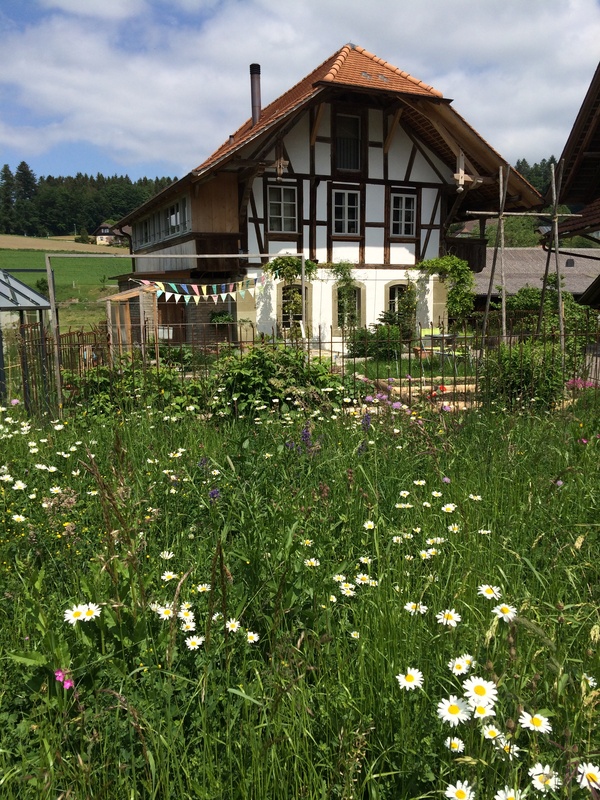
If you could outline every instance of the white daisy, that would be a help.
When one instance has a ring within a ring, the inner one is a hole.
[[[486,680],[479,677],[471,677],[466,679],[462,687],[467,698],[474,701],[478,704],[483,703],[493,705],[497,699],[497,686],[491,681]]]
[[[544,793],[555,790],[562,785],[562,780],[557,776],[549,765],[543,765],[538,761],[534,766],[530,768],[528,772],[532,779],[532,783],[535,789]]]
[[[195,650],[199,648],[205,641],[205,637],[201,636],[193,635],[186,638],[186,646],[191,650]]]
[[[494,800],[521,800],[522,795],[521,791],[517,789],[513,789],[505,785],[504,789],[498,790],[494,796]]]
[[[464,751],[465,747],[463,740],[457,737],[448,737],[444,743],[449,750],[454,753],[460,753]]]
[[[456,627],[461,620],[461,616],[453,609],[447,609],[436,614],[436,619],[439,624],[445,625],[451,627]]]
[[[501,596],[501,588],[491,585],[484,584],[478,587],[478,594],[488,599],[499,599]]]
[[[600,767],[589,762],[579,764],[577,780],[581,788],[600,790]]]
[[[547,718],[539,714],[532,715],[526,712],[522,712],[518,721],[521,727],[542,733],[550,733],[552,730],[552,726]]]
[[[500,619],[508,623],[512,621],[516,617],[517,613],[516,607],[509,605],[505,604],[501,604],[492,609],[492,613],[496,615]]]
[[[461,722],[467,721],[470,717],[471,713],[469,708],[465,701],[451,694],[450,697],[439,702],[437,708],[437,714],[444,722],[448,722],[452,726],[456,726]]]
[[[396,679],[398,680],[400,687],[406,690],[412,690],[423,687],[423,675],[421,671],[415,668],[408,668],[405,673],[403,673],[396,675]]]
[[[473,790],[466,780],[465,782],[458,780],[455,785],[449,785],[445,791],[445,796],[453,800],[473,800],[475,795]]]

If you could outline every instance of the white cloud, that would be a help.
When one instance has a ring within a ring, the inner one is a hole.
[[[37,0],[40,6],[51,11],[62,12],[78,16],[93,17],[106,21],[113,20],[124,20],[142,12],[145,5],[144,0]]]
[[[597,43],[600,39],[600,4],[595,0],[507,0],[501,4],[456,0],[419,0],[419,4],[384,0],[304,0],[298,4],[275,0],[37,0],[53,14],[0,29],[0,95],[5,111],[0,129],[0,145],[21,148],[24,158],[64,142],[90,143],[134,172],[136,163],[163,162],[180,175],[198,165],[250,115],[248,64],[258,61],[262,66],[262,100],[266,105],[347,42],[353,41],[437,88],[454,101],[454,106],[509,162],[523,156],[532,162],[561,152],[597,64]],[[86,165],[74,164],[73,171],[86,171]],[[92,15],[105,24],[89,23]]]

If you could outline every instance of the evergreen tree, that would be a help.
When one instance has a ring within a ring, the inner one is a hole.
[[[8,164],[5,164],[0,172],[0,233],[9,234],[13,232],[14,216],[14,176]]]

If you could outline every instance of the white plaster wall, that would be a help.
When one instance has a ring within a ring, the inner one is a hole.
[[[392,141],[392,144],[388,153],[388,175],[390,180],[404,181],[405,177],[406,167],[412,148],[412,143],[403,130],[399,127],[396,131]]]
[[[393,265],[414,265],[416,260],[416,249],[414,244],[410,243],[390,243],[390,263]]]
[[[285,137],[285,146],[295,173],[308,173],[310,165],[309,154],[309,139],[310,135],[308,114],[306,112],[292,130]]]
[[[335,242],[334,240],[332,248],[332,262],[345,261],[352,263],[359,263],[359,242]]]
[[[385,187],[382,185],[367,185],[366,190],[366,210],[365,214],[366,218],[365,222],[380,222],[384,219],[385,203]]]
[[[383,260],[384,228],[366,228],[365,233],[365,241],[364,260],[366,264],[381,264]]]
[[[418,150],[413,165],[411,175],[411,180],[427,182],[431,181],[439,182],[439,177],[435,170],[430,165]],[[426,150],[428,157],[435,165],[440,174],[445,176],[450,180],[453,174],[434,154],[422,145],[423,149]]]

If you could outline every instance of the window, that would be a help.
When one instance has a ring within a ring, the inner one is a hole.
[[[406,290],[406,286],[402,284],[397,284],[389,287],[388,292],[388,311],[394,313],[398,313],[400,308],[399,303],[401,296]]]
[[[336,235],[359,235],[360,220],[359,191],[334,190],[333,195],[334,214],[333,233]]]
[[[302,314],[301,285],[292,285],[282,286],[281,291],[281,318],[282,328],[289,330],[298,327],[302,319]]]
[[[335,142],[336,142],[335,150],[336,168],[340,170],[360,171],[361,167],[361,118],[358,116],[339,114],[335,116],[336,132]]]
[[[406,237],[414,238],[416,235],[416,194],[392,193],[391,198],[391,236]]]
[[[359,286],[351,288],[347,293],[341,294],[338,290],[337,307],[337,327],[342,328],[361,326],[361,290]]]
[[[288,186],[268,186],[268,227],[270,232],[284,232],[297,233],[297,210],[296,187]]]
[[[191,223],[188,213],[188,205],[186,196],[153,213],[141,221],[133,224],[133,243],[135,249],[162,241],[172,236],[179,235],[191,229]]]

